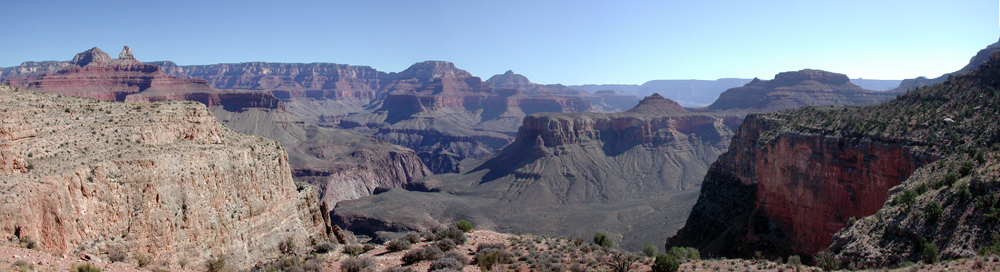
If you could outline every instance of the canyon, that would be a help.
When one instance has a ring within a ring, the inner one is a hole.
[[[353,130],[380,140],[413,149],[433,173],[453,173],[458,171],[458,162],[465,159],[485,157],[511,143],[523,118],[535,112],[581,112],[588,111],[609,112],[626,110],[639,101],[635,97],[611,93],[591,94],[556,84],[548,85],[531,83],[527,78],[512,72],[494,76],[485,82],[449,62],[439,61],[428,61],[415,64],[400,72],[384,73],[369,67],[327,63],[245,63],[181,66],[164,61],[151,63],[161,66],[167,74],[183,78],[203,79],[216,88],[232,88],[269,92],[284,102],[291,114],[307,123],[320,126]]]
[[[286,148],[295,180],[315,185],[327,211],[339,201],[356,198],[370,194],[380,187],[404,187],[411,181],[431,173],[412,150],[371,138],[359,133],[305,123],[292,114],[284,102],[266,91],[234,89],[221,90],[211,87],[208,80],[180,78],[168,75],[163,71],[177,68],[166,68],[137,61],[127,45],[117,59],[113,59],[97,47],[78,54],[70,62],[45,62],[44,66],[34,62],[26,62],[19,67],[8,68],[0,79],[10,84],[37,92],[128,102],[156,102],[174,100],[192,100],[206,105],[219,122],[238,132],[266,137],[279,142]],[[234,82],[226,87],[248,87],[239,82]],[[212,78],[213,82],[227,79]]]

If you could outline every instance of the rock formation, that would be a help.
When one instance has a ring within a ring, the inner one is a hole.
[[[218,90],[210,86],[202,79],[184,79],[164,74],[163,70],[178,72],[181,68],[174,66],[166,68],[138,62],[127,45],[116,60],[96,48],[79,54],[64,66],[50,64],[32,72],[22,72],[7,78],[8,82],[17,83],[30,90],[101,99],[137,102],[154,102],[174,100],[193,100],[205,104],[223,124],[238,132],[263,136],[277,141],[287,148],[296,181],[306,182],[317,186],[323,202],[331,209],[336,202],[371,194],[378,188],[404,187],[411,181],[422,177],[430,173],[413,151],[354,133],[305,123],[290,114],[286,104],[267,91]],[[311,65],[288,65],[281,67],[264,67],[259,63],[232,66],[224,65],[215,70],[203,67],[187,68],[199,73],[218,73],[217,77],[208,77],[214,81],[230,81],[229,87],[245,87],[250,83],[230,78],[227,69],[238,69],[260,71],[265,74],[285,74],[298,71],[317,73],[331,69],[336,73],[348,74],[367,71],[362,67]],[[367,85],[350,83],[359,81],[340,78],[327,82],[324,76],[312,78],[314,84],[334,84],[343,89],[357,87],[362,93]],[[302,88],[283,87],[291,97],[299,94],[314,95]],[[254,84],[272,82],[267,76],[260,76]],[[278,86],[301,86],[294,82]],[[45,67],[63,67],[54,72]],[[31,62],[21,66],[36,66]]]
[[[515,141],[494,156],[464,165],[462,174],[432,176],[416,182],[433,193],[396,190],[338,204],[332,215],[332,221],[348,230],[376,236],[382,231],[422,230],[463,218],[500,231],[583,237],[599,230],[622,236],[626,247],[635,249],[650,239],[662,239],[677,229],[685,217],[686,210],[694,204],[694,192],[709,165],[727,146],[741,119],[740,115],[692,113],[659,95],[652,95],[631,110],[619,113],[536,113],[524,118]]]
[[[434,172],[443,173],[456,172],[459,160],[487,156],[511,142],[523,117],[536,112],[612,111],[631,106],[629,96],[611,95],[596,96],[557,85],[532,84],[525,77],[511,73],[519,82],[503,83],[515,88],[493,86],[448,62],[428,61],[415,64],[402,72],[385,74],[368,67],[325,63],[297,64],[275,63],[250,63],[180,66],[170,62],[154,62],[169,74],[181,77],[204,79],[217,88],[234,88],[269,91],[283,101],[291,113],[305,122],[322,126],[351,129],[390,143],[397,144],[413,149]],[[518,88],[517,83],[529,87],[524,89]]]
[[[749,110],[753,112],[767,112],[811,106],[870,104],[889,100],[893,98],[895,94],[865,90],[850,82],[846,75],[817,70],[804,69],[799,71],[778,73],[773,80],[768,81],[756,79],[741,87],[730,89],[722,93],[716,101],[706,108],[710,110]]]
[[[1000,79],[1000,53],[994,53],[990,59],[971,72],[933,86],[914,89],[889,102],[862,108],[807,108],[770,114],[750,115],[737,131],[730,149],[713,164],[705,178],[701,195],[684,228],[667,242],[667,246],[693,246],[710,256],[748,257],[759,253],[769,257],[794,254],[814,256],[821,251],[829,251],[837,261],[857,267],[887,267],[907,261],[917,262],[931,244],[940,249],[940,257],[944,259],[975,256],[977,250],[1000,241],[990,235],[997,225],[997,151],[998,142],[996,120],[1000,115],[996,109]]]
[[[20,239],[33,238],[41,250],[63,256],[102,255],[114,248],[124,250],[132,263],[141,258],[175,268],[201,268],[209,257],[225,257],[227,267],[245,269],[264,259],[280,256],[278,244],[288,238],[301,246],[328,240],[328,229],[313,187],[294,183],[284,149],[274,141],[236,133],[219,124],[205,106],[191,102],[121,103],[35,93],[0,85],[0,175],[4,188],[0,193],[0,235]]]

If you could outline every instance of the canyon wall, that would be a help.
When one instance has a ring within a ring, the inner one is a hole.
[[[781,121],[768,115],[750,114],[737,131],[728,152],[724,154],[711,166],[702,185],[701,195],[684,228],[668,242],[668,246],[695,246],[706,256],[752,257],[759,252],[767,257],[797,255],[811,256],[829,246],[833,233],[847,225],[850,218],[859,218],[873,214],[881,208],[887,199],[889,189],[907,179],[914,170],[936,158],[911,151],[905,140],[877,139],[862,137],[839,137],[781,131]]]
[[[329,240],[328,229],[314,187],[294,184],[285,150],[274,141],[236,133],[219,124],[205,106],[190,102],[120,103],[36,93],[0,86],[0,155],[0,166],[4,189],[0,193],[0,236],[35,239],[42,251],[65,256],[102,255],[116,248],[127,253],[127,262],[135,263],[142,259],[174,268],[203,269],[206,259],[224,257],[228,268],[246,269],[263,260],[279,256],[278,243],[289,237],[301,247]]]

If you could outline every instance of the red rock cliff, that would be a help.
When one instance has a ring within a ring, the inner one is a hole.
[[[875,140],[853,137],[837,137],[781,132],[780,122],[765,115],[750,114],[737,131],[729,150],[712,165],[704,181],[701,195],[684,228],[668,241],[668,246],[694,246],[709,256],[751,257],[757,250],[768,256],[811,255],[829,246],[832,234],[846,225],[849,217],[859,218],[873,214],[885,203],[889,188],[900,184],[918,167],[934,159],[914,153],[903,142],[890,139]]]

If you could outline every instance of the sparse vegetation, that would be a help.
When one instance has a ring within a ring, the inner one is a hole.
[[[925,220],[926,224],[931,225],[935,224],[939,220],[942,215],[943,211],[942,207],[935,201],[931,201],[924,207],[923,212],[924,210]]]
[[[473,231],[473,226],[471,222],[465,220],[461,220],[455,223],[455,227],[464,232],[469,232]]]
[[[108,260],[112,262],[123,262],[127,259],[127,255],[124,249],[120,246],[113,246],[108,248],[107,252]]]
[[[374,261],[369,257],[352,257],[342,262],[341,267],[341,272],[375,272],[376,269]]]
[[[209,272],[219,272],[224,271],[226,264],[226,258],[221,256],[215,256],[217,257],[213,257],[206,261],[206,270]]]
[[[613,241],[605,234],[601,232],[596,232],[593,238],[594,245],[595,244],[605,248],[609,248],[613,247]]]
[[[395,239],[397,240],[393,240],[386,244],[386,249],[390,252],[396,252],[400,251],[409,250],[410,249],[412,245],[410,241],[409,240],[401,239]]]
[[[840,264],[829,251],[820,251],[815,257],[816,266],[820,267],[825,271],[831,271],[840,269]]]
[[[356,256],[365,253],[366,251],[363,245],[355,244],[351,245],[347,245],[342,248],[342,252],[345,254],[351,255],[352,256]]]
[[[652,266],[652,272],[674,272],[678,271],[680,264],[677,260],[676,256],[669,254],[660,254],[656,256],[655,262]]]
[[[100,268],[89,263],[84,263],[82,264],[78,264],[73,266],[71,270],[71,271],[76,272],[101,272],[102,270]]]
[[[290,235],[283,240],[279,243],[278,247],[280,252],[284,255],[289,255],[294,254],[296,249],[295,246],[293,238]]]
[[[929,264],[933,264],[939,261],[939,251],[937,245],[933,243],[929,242],[923,242],[923,250],[921,254],[921,259],[924,263]]]
[[[335,251],[337,247],[337,244],[329,242],[321,242],[323,243],[316,244],[314,247],[314,252],[322,254]]]
[[[642,248],[642,252],[645,257],[649,257],[650,258],[655,257],[659,253],[659,249],[652,243],[646,243]]]

